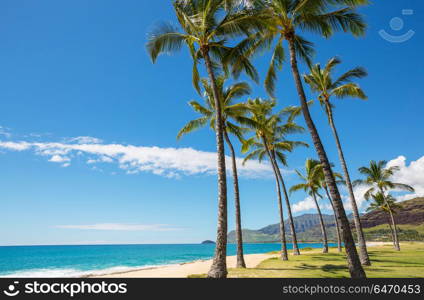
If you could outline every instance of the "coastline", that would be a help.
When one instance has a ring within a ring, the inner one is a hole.
[[[83,276],[87,278],[187,278],[187,276],[194,274],[202,274],[207,273],[212,263],[212,259],[205,260],[198,260],[191,262],[169,265],[145,268],[141,268],[137,270],[111,273],[98,276]],[[248,254],[244,256],[247,267],[253,268],[254,267],[264,260],[278,256],[275,254],[264,253],[262,254]],[[229,268],[234,268],[236,264],[236,256],[227,256],[227,264]]]
[[[204,274],[208,272],[213,260],[211,258],[206,260],[198,260],[184,263],[169,265],[164,265],[142,268],[136,270],[116,272],[100,275],[93,275],[83,276],[86,278],[187,278],[187,276],[195,274]],[[248,254],[244,256],[247,268],[253,268],[263,261],[270,258],[277,257],[279,256],[277,254],[265,253],[260,254]],[[236,256],[227,256],[227,266],[230,268],[235,268],[236,264]],[[368,242],[366,247],[376,247],[391,244],[391,242]]]

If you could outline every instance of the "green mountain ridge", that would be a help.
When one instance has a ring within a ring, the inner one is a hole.
[[[321,233],[318,214],[305,214],[294,218],[294,222],[297,235],[299,242],[313,242],[321,240]],[[242,229],[243,241],[246,243],[264,243],[279,242],[279,224],[272,224],[258,230]],[[327,232],[329,240],[334,241],[336,240],[336,230],[334,220],[334,216],[323,214],[324,223],[326,224]],[[285,222],[285,227],[286,235],[289,240],[291,239],[291,234],[288,219]],[[235,243],[235,230],[228,233],[228,243]]]
[[[395,216],[398,226],[400,240],[407,241],[424,241],[424,198],[417,198],[399,203],[402,208]],[[367,240],[372,241],[389,240],[390,234],[389,228],[387,224],[387,218],[381,211],[371,212],[361,216],[361,219]],[[318,214],[305,214],[294,218],[295,226],[299,242],[321,242],[321,232]],[[279,224],[272,224],[257,230],[246,229],[242,229],[243,243],[270,243],[279,241]],[[337,240],[334,219],[334,215],[322,215],[326,226],[329,241],[334,242]],[[285,220],[285,230],[288,241],[292,240],[288,220]],[[235,243],[235,230],[228,233],[228,243]],[[348,215],[349,219],[351,219],[351,215]]]

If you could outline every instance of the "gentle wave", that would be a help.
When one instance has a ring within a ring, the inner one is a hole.
[[[89,270],[65,269],[40,269],[24,270],[13,273],[8,274],[0,275],[0,278],[75,278],[108,275],[118,273],[122,273],[141,270],[162,267],[170,266],[175,264],[167,264],[165,265],[148,265],[135,267],[119,266],[98,270]]]

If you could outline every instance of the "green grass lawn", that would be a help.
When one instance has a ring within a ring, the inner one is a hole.
[[[244,269],[229,269],[229,277],[234,278],[339,278],[350,277],[346,265],[345,255],[337,253],[337,249],[332,248],[328,254],[323,254],[318,250],[303,251],[302,256],[290,256],[288,261],[283,261],[278,258],[271,258],[264,261],[254,268]],[[406,242],[401,244],[402,251],[398,252],[393,250],[392,246],[387,246],[369,247],[369,253],[373,265],[365,268],[368,277],[385,278],[403,278],[424,277],[424,243],[413,243]],[[205,275],[193,275],[192,278],[199,277],[205,277]]]

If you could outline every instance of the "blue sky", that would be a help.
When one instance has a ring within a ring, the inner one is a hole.
[[[23,244],[126,243],[181,243],[215,239],[216,217],[216,179],[213,175],[215,142],[213,133],[207,128],[176,142],[176,133],[187,121],[196,116],[185,103],[192,99],[200,100],[191,86],[191,62],[186,51],[169,57],[163,56],[153,66],[145,50],[146,32],[158,21],[175,19],[169,1],[104,0],[80,1],[27,0],[19,1],[5,0],[0,3],[0,134],[0,193],[2,216],[0,220],[0,245]],[[424,63],[421,57],[424,49],[423,2],[416,0],[386,0],[362,9],[369,24],[368,36],[358,39],[340,33],[328,41],[313,37],[318,53],[315,61],[323,63],[337,54],[343,61],[339,72],[361,65],[368,70],[369,76],[359,82],[369,97],[369,101],[343,100],[336,108],[336,119],[353,179],[358,177],[357,168],[373,160],[385,159],[401,166],[400,179],[415,186],[418,194],[423,193],[424,158],[422,85],[424,81]],[[242,171],[241,190],[243,227],[253,229],[277,222],[278,216],[274,182],[264,166],[254,164]],[[298,104],[291,75],[287,66],[280,75],[276,91],[280,106]],[[331,160],[338,163],[332,136],[320,107],[315,106],[312,112]],[[315,157],[314,150],[297,150],[289,159],[290,169],[285,172],[288,186],[298,181],[290,170],[301,168],[306,157]],[[402,43],[390,43],[379,35],[381,29],[398,37],[412,29],[415,33],[411,39]],[[292,201],[297,204],[296,215],[311,211],[303,193],[293,194]],[[262,75],[270,57],[267,53],[254,61]],[[234,227],[231,182],[229,177],[229,206],[230,230]],[[390,28],[390,22],[395,16],[404,20],[404,27],[397,31]],[[254,87],[253,96],[266,97],[262,84]],[[413,15],[402,15],[402,9],[413,9]],[[324,199],[321,204],[326,212],[328,204]],[[307,134],[298,137],[309,142]]]

